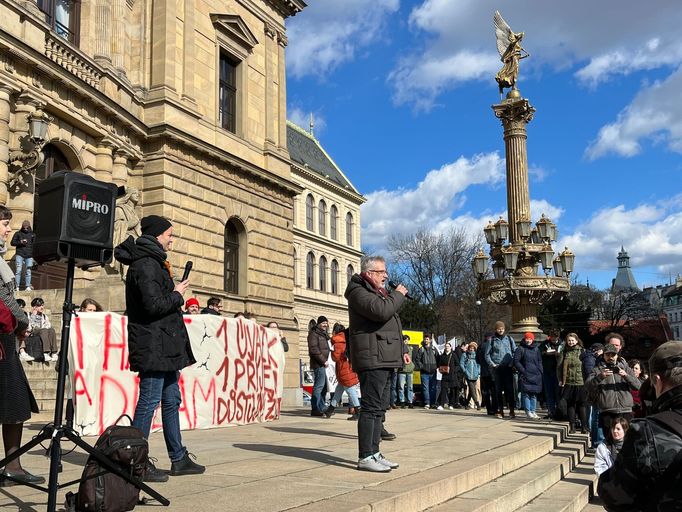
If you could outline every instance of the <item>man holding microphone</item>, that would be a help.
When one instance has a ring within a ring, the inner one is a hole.
[[[360,378],[361,406],[358,427],[359,456],[357,470],[385,473],[400,466],[386,459],[381,453],[379,447],[385,414],[390,402],[391,375],[395,369],[410,362],[402,341],[402,326],[397,312],[407,295],[407,288],[398,284],[394,291],[388,292],[385,287],[388,277],[384,257],[370,256],[362,259],[360,274],[353,275],[345,292],[349,307],[349,341],[351,365]]]

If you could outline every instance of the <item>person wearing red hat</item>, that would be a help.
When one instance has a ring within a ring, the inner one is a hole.
[[[198,300],[194,297],[190,297],[185,303],[185,315],[195,315],[200,314],[200,304]]]
[[[521,392],[523,408],[527,417],[533,419],[540,419],[536,413],[537,401],[537,396],[542,390],[542,382],[543,372],[542,357],[539,349],[534,341],[534,334],[531,332],[526,332],[521,343],[516,349],[514,355],[514,366],[519,373],[519,383]]]

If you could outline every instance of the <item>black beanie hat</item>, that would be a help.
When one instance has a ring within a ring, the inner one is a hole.
[[[167,230],[172,226],[171,222],[164,218],[160,216],[156,215],[151,215],[145,217],[141,219],[141,230],[143,235],[148,235],[152,236],[157,237],[163,233]]]
[[[318,325],[324,322],[328,322],[328,319],[324,316],[319,316],[317,320],[317,325]]]

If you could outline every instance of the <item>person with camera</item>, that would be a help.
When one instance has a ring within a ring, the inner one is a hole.
[[[31,282],[31,270],[33,266],[33,247],[35,239],[35,234],[32,230],[29,220],[23,220],[21,229],[14,234],[11,240],[10,244],[16,248],[15,263],[15,275],[16,289],[19,290],[22,271],[25,267],[25,291],[32,291]]]
[[[633,400],[630,389],[640,390],[641,382],[633,374],[628,372],[627,363],[624,359],[618,357],[618,348],[612,344],[608,344],[604,348],[603,356],[592,371],[585,384],[589,398],[599,408],[599,424],[607,441],[611,442],[611,427],[616,418],[623,417],[629,421],[633,418],[632,410]]]

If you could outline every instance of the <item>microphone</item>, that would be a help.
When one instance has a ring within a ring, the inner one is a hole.
[[[394,282],[389,280],[388,283],[390,288],[394,289],[399,285]],[[415,300],[414,298],[407,293],[406,295],[405,293],[405,298],[409,300]]]
[[[189,276],[193,266],[193,262],[192,261],[188,261],[185,266],[183,275],[181,281],[181,282],[187,280]]]

